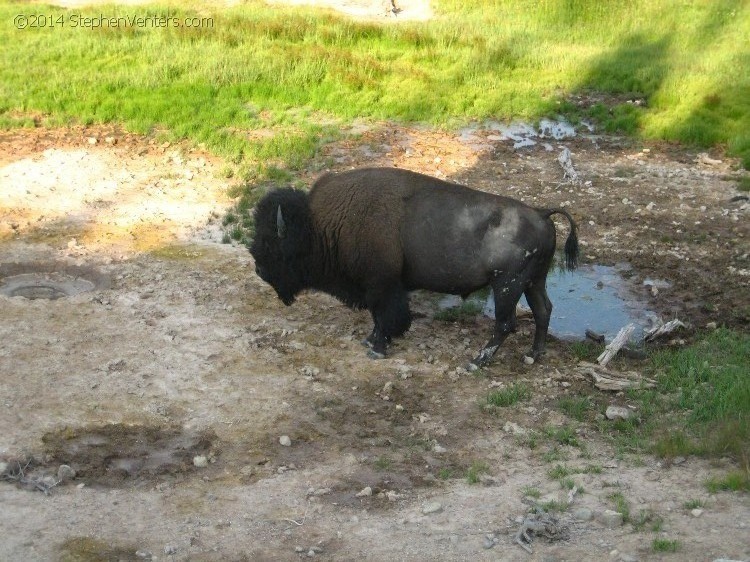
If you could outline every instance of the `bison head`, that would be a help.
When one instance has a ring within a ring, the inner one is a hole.
[[[296,295],[307,287],[305,271],[311,248],[311,225],[307,194],[290,188],[271,191],[261,199],[254,210],[255,234],[250,250],[255,262],[258,276],[272,286],[283,303],[291,306]]]

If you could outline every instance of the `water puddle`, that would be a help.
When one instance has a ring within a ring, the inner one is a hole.
[[[638,341],[642,339],[645,329],[650,327],[657,315],[648,309],[643,290],[639,293],[636,287],[622,276],[631,268],[626,264],[621,264],[613,267],[598,265],[582,265],[573,273],[552,268],[547,280],[547,289],[553,308],[549,332],[557,338],[567,340],[583,340],[587,329],[603,335],[609,342],[620,329],[631,322],[637,327],[631,339]],[[463,305],[460,297],[449,295],[440,300],[438,306],[443,310]],[[494,300],[490,294],[483,303],[483,314],[494,319]],[[644,287],[669,288],[669,283],[662,280],[646,279]],[[519,306],[529,309],[524,296]],[[475,295],[466,300],[480,302]]]

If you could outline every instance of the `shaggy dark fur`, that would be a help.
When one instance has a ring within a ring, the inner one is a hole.
[[[255,207],[256,235],[250,248],[258,275],[272,286],[285,304],[290,305],[301,291],[310,289],[328,292],[352,308],[369,309],[375,326],[365,342],[375,357],[383,357],[391,340],[409,329],[411,322],[407,292],[418,288],[464,296],[489,284],[493,289],[496,308],[495,334],[472,363],[477,366],[487,363],[510,331],[515,329],[515,305],[525,293],[537,325],[531,356],[538,357],[543,351],[552,306],[544,288],[555,247],[555,228],[549,217],[558,212],[567,218],[572,228],[565,245],[566,265],[575,268],[578,255],[576,225],[566,210],[535,209],[513,199],[492,195],[409,171],[373,168],[326,175],[315,182],[309,194],[291,189],[270,191]]]

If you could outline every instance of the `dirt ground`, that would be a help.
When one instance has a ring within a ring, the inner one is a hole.
[[[577,362],[567,343],[553,340],[543,361],[527,367],[519,359],[530,344],[533,323],[526,318],[480,377],[461,370],[490,334],[491,321],[481,317],[459,323],[435,321],[436,297],[417,293],[412,301],[419,318],[386,360],[370,361],[359,342],[371,329],[367,312],[352,312],[324,294],[305,294],[289,309],[256,276],[246,248],[222,243],[221,217],[230,204],[221,161],[198,150],[165,144],[110,128],[10,131],[0,135],[0,279],[31,273],[87,280],[93,289],[53,300],[0,295],[0,453],[9,482],[0,483],[0,559],[7,560],[494,560],[750,560],[750,498],[741,494],[708,494],[705,479],[735,467],[731,459],[661,461],[649,455],[622,454],[597,430],[606,404],[627,405],[626,396],[601,391],[575,370]],[[710,321],[745,330],[750,319],[747,200],[733,200],[739,173],[721,154],[701,155],[679,147],[588,135],[559,141],[550,138],[518,151],[491,126],[452,132],[362,122],[343,140],[324,147],[301,175],[309,182],[323,169],[342,170],[361,165],[393,165],[436,175],[542,206],[565,206],[578,219],[584,263],[631,263],[631,284],[665,320],[676,316],[692,326],[679,337],[689,340]],[[538,490],[542,501],[565,501],[569,493],[547,472],[559,463],[578,471],[570,477],[583,490],[557,515],[560,533],[552,540],[537,536],[527,554],[513,539]],[[481,406],[489,390],[521,381],[532,390],[527,401],[491,412]],[[559,397],[589,395],[601,409],[582,422],[569,419],[556,405]],[[643,515],[644,526],[606,522],[616,491],[629,502],[632,521]],[[582,182],[565,184],[557,157],[568,146]],[[560,427],[572,427],[578,446],[555,443],[547,434]],[[679,541],[678,553],[653,553],[654,537]],[[671,283],[654,295],[641,283],[647,276]],[[642,364],[621,360],[617,368],[639,370]],[[703,502],[698,514],[685,507],[690,500]]]

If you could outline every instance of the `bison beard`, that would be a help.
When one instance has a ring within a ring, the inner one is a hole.
[[[493,289],[496,319],[493,335],[470,365],[477,368],[486,364],[516,325],[515,309],[521,295],[525,295],[534,317],[536,330],[530,357],[536,360],[544,351],[552,305],[546,293],[546,278],[555,252],[556,234],[550,215],[560,213],[570,222],[570,233],[565,244],[566,267],[576,268],[578,249],[575,221],[562,209],[536,209],[510,198],[494,195],[401,169],[371,168],[326,175],[317,180],[308,194],[288,188],[271,191],[259,202],[254,211],[256,233],[250,249],[255,261],[257,274],[274,288],[281,301],[290,306],[299,292],[309,289],[330,293],[350,307],[369,309],[375,326],[365,341],[371,357],[383,358],[390,340],[408,331],[411,321],[407,292],[418,289],[465,296],[488,285]]]

